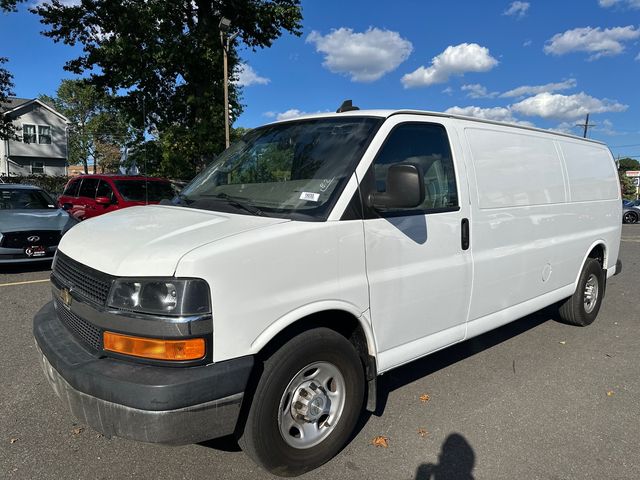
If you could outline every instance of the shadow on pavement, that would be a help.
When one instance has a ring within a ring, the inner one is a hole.
[[[427,356],[395,369],[378,378],[378,388],[376,416],[382,416],[386,405],[389,393],[406,385],[465,359],[519,335],[544,323],[549,320],[555,320],[557,308],[548,307],[542,310],[499,328]]]
[[[30,262],[10,264],[0,264],[0,273],[5,274],[32,273],[30,272],[47,272],[51,271],[52,260],[45,260],[47,261]]]
[[[242,451],[233,435],[222,437],[198,443],[198,445],[209,448],[226,452],[237,452]]]
[[[420,465],[416,471],[415,480],[474,480],[472,473],[475,463],[475,455],[473,449],[463,436],[457,433],[453,433],[447,437],[441,448],[437,464],[427,463]]]

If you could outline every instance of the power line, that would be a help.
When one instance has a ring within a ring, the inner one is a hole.
[[[609,148],[622,148],[631,147],[640,146],[640,143],[636,144],[620,145],[609,146],[611,147]]]

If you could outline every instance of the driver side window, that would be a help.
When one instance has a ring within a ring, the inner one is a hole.
[[[373,171],[375,178],[375,189],[379,192],[386,192],[386,185],[387,173],[390,166],[398,164],[413,164],[419,166],[422,172],[425,189],[425,201],[416,208],[408,209],[397,209],[392,212],[434,213],[458,208],[458,198],[454,167],[448,137],[445,129],[442,125],[425,123],[405,123],[397,126],[390,133],[378,154],[373,166]]]

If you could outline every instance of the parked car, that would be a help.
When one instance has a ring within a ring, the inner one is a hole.
[[[83,220],[116,210],[133,206],[156,204],[164,199],[170,200],[175,196],[175,192],[170,181],[160,178],[136,176],[128,176],[101,174],[94,175],[81,175],[70,180],[58,200],[58,205],[68,211],[77,219]]]
[[[51,260],[62,236],[67,230],[77,223],[67,212],[55,206],[55,202],[48,193],[37,187],[27,185],[0,183],[0,264]]]
[[[634,201],[628,201],[624,200],[623,203],[623,210],[622,219],[623,223],[633,224],[637,223],[640,219],[640,201],[637,205]]]
[[[34,333],[48,381],[73,414],[105,435],[169,444],[186,444],[235,433],[241,447],[256,463],[275,474],[300,475],[331,459],[351,437],[363,409],[376,410],[376,383],[378,375],[559,302],[562,320],[583,327],[596,320],[608,278],[620,272],[621,201],[617,167],[606,144],[533,128],[437,113],[408,111],[350,111],[312,116],[253,129],[200,173],[170,205],[135,207],[78,225],[63,239],[52,270],[53,299],[34,317]]]

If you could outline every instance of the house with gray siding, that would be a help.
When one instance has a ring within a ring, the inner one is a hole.
[[[27,99],[10,97],[7,103],[0,105],[0,115],[10,116],[16,129],[16,138],[0,141],[0,176],[7,177],[38,174],[52,176],[67,174],[68,147],[67,139],[69,122],[67,118],[45,103],[37,99]]]

